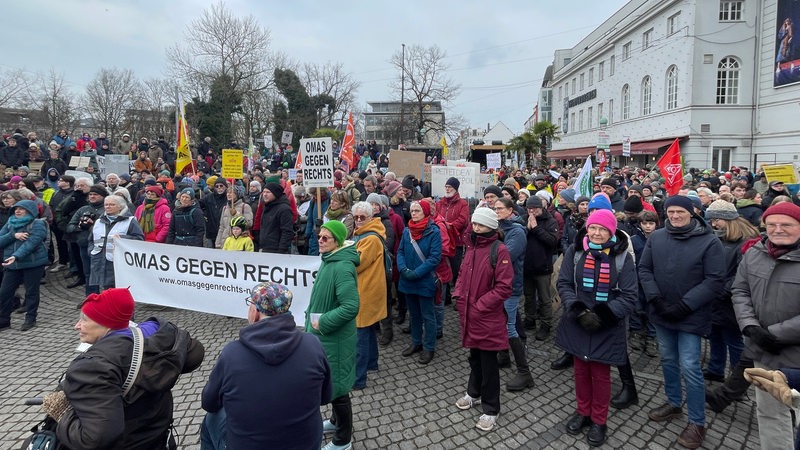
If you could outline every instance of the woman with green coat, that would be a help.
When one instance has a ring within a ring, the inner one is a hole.
[[[334,433],[333,439],[322,450],[348,450],[352,448],[352,409],[349,394],[355,381],[355,361],[357,337],[356,332],[356,318],[359,307],[359,299],[356,276],[356,267],[360,262],[360,258],[352,242],[345,243],[347,229],[342,222],[331,220],[321,226],[318,241],[322,262],[316,276],[307,313],[305,329],[319,338],[323,346],[331,369],[333,381],[332,408],[331,419],[323,422],[323,434]]]

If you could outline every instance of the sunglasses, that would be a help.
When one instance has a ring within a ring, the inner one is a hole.
[[[324,243],[326,243],[334,238],[323,235],[320,235],[318,239],[320,241]]]
[[[359,221],[366,221],[368,218],[368,216],[364,215],[354,215],[354,220]]]

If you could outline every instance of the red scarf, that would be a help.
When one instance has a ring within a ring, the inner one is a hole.
[[[418,241],[422,237],[423,233],[427,226],[429,222],[429,217],[427,217],[422,220],[417,222],[410,220],[408,226],[411,236],[412,240]]]

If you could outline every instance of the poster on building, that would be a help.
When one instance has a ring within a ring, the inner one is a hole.
[[[243,150],[239,149],[222,149],[222,167],[221,174],[223,178],[230,179],[241,179],[243,175]]]
[[[431,182],[432,194],[436,197],[442,197],[445,193],[444,189],[446,182],[449,178],[454,177],[459,180],[460,184],[458,191],[462,198],[473,198],[477,196],[479,191],[477,182],[478,180],[478,171],[473,167],[441,166],[431,166]]]
[[[302,164],[303,182],[304,186],[309,187],[326,188],[334,185],[333,157],[332,140],[331,137],[300,139],[300,153],[302,156]]]
[[[775,27],[775,39],[774,46],[775,52],[774,65],[774,88],[800,82],[800,41],[794,41],[793,36],[795,29],[795,24],[800,24],[800,3],[796,0],[777,0],[777,13]]]

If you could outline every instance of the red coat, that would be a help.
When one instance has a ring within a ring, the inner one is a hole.
[[[169,208],[167,200],[162,197],[156,203],[154,209],[154,230],[144,234],[144,240],[147,242],[154,242],[165,243],[168,234],[171,217],[171,211]],[[135,215],[137,220],[141,219],[144,208],[144,204],[142,204],[137,207]]]
[[[461,266],[458,279],[452,296],[456,302],[461,322],[462,344],[465,348],[474,348],[491,351],[508,349],[507,317],[504,307],[504,301],[512,296],[512,286],[514,271],[509,251],[503,243],[498,246],[496,267],[492,271],[490,257],[492,242],[498,239],[495,235],[489,238],[478,237],[476,246],[469,244]]]
[[[436,211],[438,216],[442,217],[447,225],[455,229],[455,233],[448,233],[456,236],[455,246],[465,246],[462,236],[465,232],[469,223],[469,207],[466,201],[456,192],[452,197],[442,197],[436,204]]]

